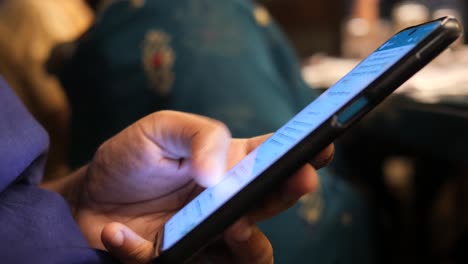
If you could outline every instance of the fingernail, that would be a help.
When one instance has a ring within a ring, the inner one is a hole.
[[[223,178],[224,174],[224,162],[220,162],[216,160],[212,160],[206,167],[201,169],[200,175],[197,180],[197,182],[201,185],[205,187],[210,187],[215,185],[220,182]]]
[[[121,230],[117,232],[116,233],[112,239],[111,242],[113,246],[117,247],[121,247],[124,243],[124,235],[122,231]]]
[[[238,242],[242,242],[247,241],[249,240],[252,234],[252,228],[250,226],[246,225],[242,228],[239,228],[239,232],[237,234],[236,239]]]
[[[333,159],[333,155],[331,155],[326,158],[318,160],[315,165],[316,169],[322,168],[326,166],[331,163],[331,162]]]

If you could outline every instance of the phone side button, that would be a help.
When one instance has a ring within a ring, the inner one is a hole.
[[[422,47],[420,51],[416,53],[416,57],[419,61],[420,60],[429,56],[434,52],[433,49],[436,44],[440,42],[440,41],[446,35],[438,35],[437,37],[432,40],[423,47]]]
[[[363,109],[368,105],[369,101],[365,96],[361,96],[349,105],[339,113],[332,118],[332,125],[336,127],[345,127],[349,125],[355,118],[359,116]]]

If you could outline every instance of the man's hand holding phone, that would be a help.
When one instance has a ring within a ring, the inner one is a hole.
[[[47,187],[59,191],[71,202],[77,221],[91,245],[98,248],[107,249],[125,263],[184,263],[194,256],[220,262],[272,263],[272,248],[267,238],[255,226],[256,222],[270,217],[288,208],[303,195],[314,190],[317,183],[316,169],[330,161],[333,155],[333,146],[327,146],[404,82],[449,46],[463,32],[460,23],[454,18],[446,17],[403,30],[396,34],[338,82],[312,102],[272,135],[248,139],[232,139],[224,124],[201,116],[168,111],[159,112],[142,119],[102,145],[90,165],[79,170],[75,175],[64,180],[68,182]],[[304,164],[315,155],[312,165]]]
[[[74,209],[78,223],[92,246],[103,249],[105,248],[124,263],[148,263],[159,253],[153,242],[160,239],[165,222],[176,212],[200,192],[205,187],[217,182],[227,169],[233,166],[266,139],[269,135],[248,139],[231,139],[230,134],[222,123],[200,116],[168,111],[153,114],[139,121],[102,145],[86,170],[87,175],[82,183],[77,205]],[[329,146],[309,164],[304,166],[286,181],[285,185],[263,201],[224,232],[221,237],[204,250],[197,258],[211,259],[217,263],[272,263],[273,257],[271,245],[266,237],[256,226],[256,222],[269,218],[290,207],[303,195],[314,190],[317,184],[316,168],[323,166],[331,160],[333,155],[333,146]]]

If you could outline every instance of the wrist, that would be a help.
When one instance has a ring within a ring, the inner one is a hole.
[[[85,190],[85,184],[86,176],[88,169],[88,165],[86,165],[77,170],[71,174],[67,176],[51,181],[43,183],[40,186],[41,188],[58,193],[63,196],[69,205],[75,217],[76,212],[79,207],[83,197]]]

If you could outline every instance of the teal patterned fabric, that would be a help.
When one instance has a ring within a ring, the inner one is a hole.
[[[149,113],[163,109],[170,109],[195,113],[215,118],[226,123],[235,137],[248,137],[274,131],[312,100],[315,95],[302,79],[298,62],[285,37],[263,8],[248,0],[181,0],[177,1],[145,0],[143,6],[136,5],[137,1],[117,1],[99,14],[94,26],[79,40],[73,56],[62,71],[60,78],[70,100],[72,109],[71,165],[75,167],[81,165],[91,158],[99,144],[131,123]],[[339,186],[347,186],[346,191],[334,191],[338,181],[325,176],[320,195],[329,209],[320,212],[321,221],[309,223],[302,217],[305,204],[299,204],[278,217],[260,224],[271,239],[275,250],[276,263],[367,263],[369,259],[366,253],[369,249],[367,223],[364,219],[366,210],[364,201],[344,182],[340,181]],[[342,228],[339,219],[346,208],[354,217],[353,225]]]
[[[313,94],[303,81],[294,55],[284,37],[273,22],[262,25],[257,21],[255,14],[256,6],[249,1],[243,0],[218,1],[214,0],[167,1],[149,0],[142,8],[136,8],[128,1],[118,1],[104,10],[99,16],[93,28],[80,40],[74,56],[61,74],[61,79],[69,97],[73,114],[72,119],[71,164],[75,167],[89,160],[97,146],[104,140],[144,115],[160,109],[172,109],[196,113],[216,118],[226,123],[236,137],[257,135],[275,130],[312,99]],[[173,57],[173,66],[163,65],[160,72],[149,75],[144,63],[145,40],[151,35],[166,36],[169,40],[161,45],[165,56],[169,49]],[[173,75],[173,80],[167,89],[168,81],[154,81],[155,75],[165,71],[164,76]]]

